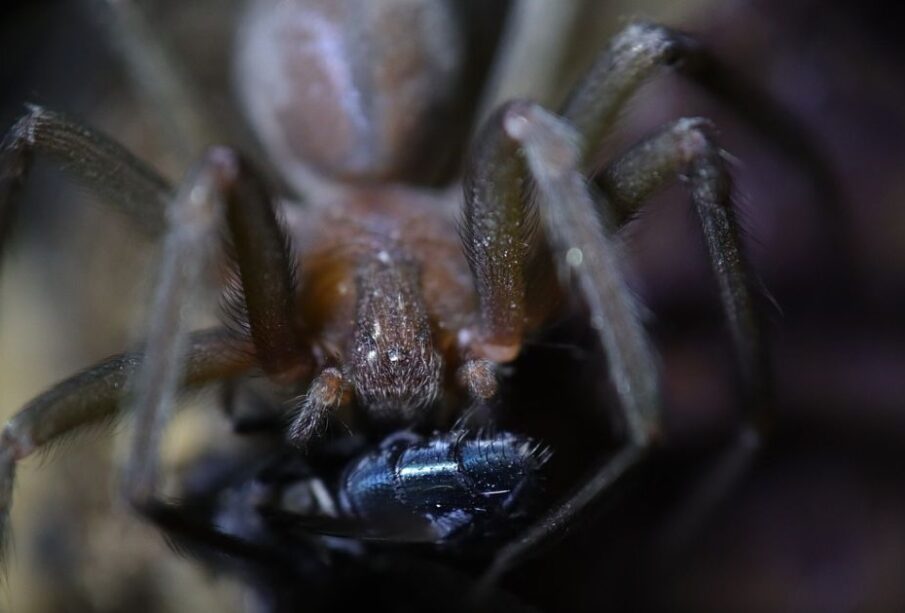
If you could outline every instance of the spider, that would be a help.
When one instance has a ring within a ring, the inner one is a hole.
[[[39,395],[9,421],[0,437],[0,526],[7,527],[16,464],[69,432],[130,409],[135,429],[123,477],[124,494],[137,511],[165,528],[242,556],[256,548],[239,533],[180,519],[191,514],[161,497],[158,449],[179,392],[220,382],[263,375],[284,398],[290,419],[281,443],[317,464],[322,433],[339,414],[370,441],[342,454],[341,478],[325,496],[334,508],[300,522],[312,533],[397,542],[445,543],[498,531],[508,536],[482,575],[486,586],[560,534],[591,504],[645,457],[662,437],[658,364],[624,273],[617,231],[659,189],[677,177],[687,186],[703,230],[735,354],[741,398],[753,416],[769,402],[767,359],[749,271],[740,243],[727,164],[707,119],[679,118],[601,167],[600,148],[639,85],[665,67],[676,70],[733,106],[754,126],[809,159],[807,139],[768,97],[740,81],[691,37],[658,25],[634,21],[613,38],[556,112],[524,98],[505,102],[486,117],[471,144],[461,183],[444,190],[423,186],[436,172],[436,128],[454,106],[463,69],[461,41],[449,5],[442,2],[353,2],[338,6],[315,0],[255,0],[245,14],[236,52],[237,87],[250,122],[288,189],[278,196],[253,164],[236,149],[210,146],[176,187],[113,141],[50,110],[33,106],[8,132],[1,146],[0,224],[11,215],[17,191],[35,154],[55,159],[164,244],[146,345],[140,350],[111,357]],[[492,409],[506,365],[516,361],[528,341],[564,312],[572,295],[583,303],[604,354],[625,442],[568,495],[513,534],[506,524],[527,507],[546,456],[537,442],[514,432],[472,431],[470,408]],[[202,331],[186,331],[181,308],[193,299],[221,230],[225,233],[224,326]],[[169,99],[181,102],[180,85],[154,42],[135,36],[150,58],[143,75]],[[133,28],[141,24],[129,2],[111,4]]]

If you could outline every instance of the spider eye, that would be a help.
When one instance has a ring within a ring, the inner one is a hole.
[[[298,184],[295,174],[306,165],[323,174],[346,181],[367,181],[413,178],[426,156],[426,148],[436,140],[432,130],[444,123],[431,120],[449,112],[459,88],[462,59],[462,37],[448,3],[405,0],[359,0],[336,2],[329,0],[255,0],[243,24],[237,47],[237,84],[251,122],[289,181]]]

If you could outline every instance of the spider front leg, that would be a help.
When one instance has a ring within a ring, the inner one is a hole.
[[[660,430],[660,392],[656,361],[639,317],[639,310],[623,279],[618,245],[606,220],[602,220],[580,170],[580,139],[572,127],[529,102],[512,102],[492,116],[476,146],[466,184],[465,221],[462,232],[481,300],[481,338],[476,347],[491,359],[514,358],[522,340],[531,255],[542,239],[535,220],[539,219],[556,261],[561,285],[568,287],[574,278],[589,309],[593,327],[598,331],[628,436],[623,448],[597,468],[588,480],[519,537],[501,549],[482,580],[485,587],[496,581],[509,567],[568,526],[572,519],[639,461]],[[536,188],[536,202],[528,197],[531,184]]]
[[[130,501],[170,529],[180,528],[155,500],[159,442],[178,390],[238,375],[258,364],[274,380],[305,376],[311,364],[291,317],[295,291],[288,243],[264,188],[231,150],[213,149],[191,172],[169,207],[169,222],[146,353],[118,356],[62,383],[35,399],[10,421],[0,439],[0,524],[5,524],[9,513],[15,464],[39,448],[84,425],[117,415],[126,392],[132,390],[136,414],[136,433],[124,481]],[[225,216],[243,289],[240,295],[247,315],[248,336],[225,331],[189,335],[182,329],[182,309],[198,282],[205,253],[213,243],[218,220]]]
[[[135,507],[141,507],[152,498],[157,479],[157,456],[161,439],[176,399],[187,337],[182,316],[185,305],[189,303],[199,283],[204,263],[208,261],[221,208],[219,200],[232,170],[233,159],[214,149],[190,173],[178,191],[168,211],[169,227],[163,246],[163,258],[154,297],[146,351],[135,381],[133,409],[135,421],[131,451],[125,474],[125,483],[129,499]]]
[[[181,327],[181,309],[197,281],[201,256],[213,243],[211,230],[222,212],[225,219],[239,280],[232,298],[253,345],[256,359],[269,378],[280,383],[298,382],[310,374],[312,359],[304,344],[294,318],[296,283],[290,246],[269,194],[261,181],[237,154],[223,146],[209,150],[175,198],[149,333],[149,344],[144,366],[136,383],[136,434],[126,474],[127,494],[135,506],[142,508],[152,504],[157,480],[157,456],[161,438],[174,403],[185,334]]]

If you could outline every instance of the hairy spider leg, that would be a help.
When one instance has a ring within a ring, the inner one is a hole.
[[[602,188],[615,200],[612,204],[598,197],[599,216],[621,223],[670,178],[677,175],[687,181],[703,227],[735,349],[747,416],[754,424],[753,431],[747,424],[728,447],[732,476],[722,469],[719,478],[705,479],[688,516],[703,517],[704,500],[715,501],[748,466],[768,420],[763,417],[769,403],[770,389],[768,358],[751,296],[751,276],[739,245],[737,225],[731,205],[731,182],[720,152],[707,133],[701,120],[685,119],[666,127],[611,164],[601,176]],[[579,147],[579,167],[593,172],[601,142],[612,128],[622,108],[638,87],[662,65],[678,65],[686,74],[741,113],[743,118],[773,138],[788,154],[799,157],[822,190],[827,167],[808,137],[770,98],[736,79],[691,39],[655,25],[636,23],[626,28],[603,53],[563,107],[563,118],[576,129],[581,138],[568,137],[569,130],[552,118],[543,119],[550,129],[539,130],[553,155],[571,156],[570,145]],[[511,563],[534,547],[556,528],[540,523],[536,532],[502,550],[484,578],[486,584],[498,578]],[[530,136],[539,133],[533,121],[523,116],[511,120]],[[556,228],[566,227],[545,211],[545,226],[556,244]],[[528,160],[544,161],[537,148],[522,139]],[[546,164],[536,163],[531,166],[535,179]],[[566,136],[558,146],[554,137],[557,131]],[[544,118],[546,114],[538,108],[528,114]]]
[[[183,314],[185,307],[196,296],[205,264],[210,260],[222,207],[219,201],[225,183],[235,172],[235,160],[216,151],[190,169],[167,210],[168,228],[163,242],[162,259],[155,288],[144,358],[133,382],[132,410],[135,421],[124,483],[133,504],[150,498],[159,479],[157,458],[162,438],[178,393],[180,374],[187,336]]]
[[[547,290],[546,278],[538,279],[538,266],[545,253],[539,228],[540,220],[532,193],[524,158],[519,155],[519,144],[500,128],[506,109],[497,109],[476,136],[466,168],[463,182],[464,204],[460,228],[460,236],[472,275],[479,302],[479,320],[477,329],[469,341],[473,362],[482,359],[497,363],[512,362],[520,353],[526,332],[546,318],[545,303],[538,308],[538,302],[527,298],[540,293],[534,286],[541,285]],[[477,370],[469,363],[468,371]]]
[[[769,407],[770,379],[767,353],[753,298],[751,270],[745,259],[739,238],[739,231],[732,204],[732,182],[721,152],[711,138],[712,125],[707,120],[696,118],[683,118],[665,126],[614,161],[603,171],[602,182],[612,203],[623,220],[634,214],[651,195],[677,176],[687,187],[700,220],[732,340],[741,382],[741,401],[761,430],[767,423],[760,423]]]
[[[300,359],[299,351],[292,352],[273,346],[277,333],[286,335],[280,340],[290,348],[294,339],[284,313],[293,290],[285,240],[269,199],[253,175],[231,149],[211,148],[189,172],[168,209],[169,227],[164,244],[164,256],[155,293],[147,347],[132,383],[132,409],[135,421],[128,460],[121,477],[125,497],[136,510],[175,538],[224,554],[273,562],[274,556],[239,538],[223,533],[205,521],[194,519],[181,505],[162,499],[159,494],[159,457],[161,441],[176,401],[185,364],[185,347],[190,338],[184,327],[182,312],[196,290],[203,266],[215,241],[220,214],[225,214],[245,294],[254,348],[246,353],[246,367],[254,356],[272,378],[279,378]],[[274,300],[252,300],[252,291],[274,292]],[[284,267],[268,274],[267,266]]]
[[[827,244],[843,269],[849,267],[851,247],[847,234],[846,214],[841,191],[832,166],[802,122],[769,94],[738,74],[692,37],[656,24],[640,21],[630,24],[612,39],[607,49],[600,54],[559,111],[584,137],[583,159],[585,171],[595,174],[603,141],[614,127],[625,104],[641,85],[666,67],[671,68],[723,104],[800,168],[812,184],[815,205],[821,208],[822,223],[826,224]]]
[[[516,539],[501,548],[482,578],[482,585],[489,586],[512,566],[550,539],[561,534],[577,515],[641,460],[649,446],[660,436],[660,394],[657,362],[640,318],[640,311],[624,280],[620,264],[621,255],[614,228],[591,195],[580,169],[580,135],[568,124],[531,102],[515,101],[508,104],[495,116],[500,121],[487,127],[518,143],[537,193],[536,200],[546,236],[550,242],[562,286],[568,286],[573,279],[589,309],[592,323],[607,356],[607,365],[627,432],[627,438],[621,449],[595,469],[585,482],[550,510]]]
[[[121,146],[110,139],[59,114],[30,104],[27,113],[14,124],[0,144],[0,255],[15,217],[19,199],[17,195],[26,179],[36,155],[46,156],[127,216],[138,230],[151,237],[155,238],[162,234],[166,224],[164,210],[173,190],[167,181]]]
[[[145,364],[136,382],[136,433],[126,474],[130,500],[140,507],[151,500],[157,480],[157,454],[177,390],[184,332],[181,327],[181,311],[198,280],[205,253],[215,242],[215,233],[221,213],[225,220],[240,283],[233,298],[247,324],[257,362],[272,380],[287,383],[307,378],[312,367],[312,358],[305,348],[293,317],[295,284],[289,243],[265,186],[236,153],[226,147],[216,147],[209,150],[190,172],[176,196],[170,209],[170,226],[164,247],[164,258],[156,291]]]
[[[292,383],[308,377],[313,367],[313,359],[299,329],[296,314],[297,283],[294,254],[289,237],[278,214],[275,203],[263,181],[237,153],[227,147],[217,147],[209,149],[202,163],[216,176],[216,198],[224,208],[230,251],[238,273],[238,285],[233,284],[230,306],[243,328],[246,323],[255,347],[258,360],[266,374],[277,383]]]
[[[35,398],[8,421],[0,435],[0,542],[6,543],[16,464],[36,452],[45,450],[86,426],[115,420],[122,412],[122,403],[130,389],[130,381],[141,365],[143,355],[140,351],[113,356],[92,367],[65,380]],[[210,382],[239,375],[250,368],[253,362],[253,348],[237,341],[236,337],[223,328],[194,332],[188,338],[181,383],[184,388],[198,387]]]
[[[763,327],[754,304],[752,286],[753,274],[744,257],[731,200],[732,182],[721,151],[711,138],[712,124],[701,118],[684,118],[668,124],[609,164],[602,174],[600,181],[622,222],[631,217],[652,194],[677,176],[687,186],[700,220],[728,325],[740,379],[739,400],[744,412],[742,426],[726,443],[673,514],[665,533],[657,542],[664,543],[660,558],[671,559],[684,548],[716,510],[751,467],[774,420],[772,413],[772,381]]]
[[[302,344],[293,316],[295,293],[294,262],[289,241],[264,183],[237,154],[226,148],[211,148],[206,158],[211,168],[215,157],[221,185],[216,186],[223,203],[234,258],[242,286],[237,305],[248,325],[260,362],[270,377],[291,376],[288,370],[305,368]],[[0,145],[0,229],[14,217],[18,194],[36,153],[46,155],[132,219],[138,229],[155,238],[160,236],[166,226],[165,211],[174,191],[166,181],[117,143],[58,114],[32,105],[28,113],[15,123]]]
[[[613,207],[611,214],[622,224],[655,191],[676,175],[686,177],[703,228],[733,341],[745,406],[764,410],[769,398],[768,357],[751,295],[751,275],[739,245],[738,232],[731,201],[731,181],[720,152],[707,133],[704,120],[683,120],[666,127],[612,163],[600,176],[600,185]],[[582,163],[586,171],[593,171],[603,140],[610,131],[627,101],[656,70],[665,65],[674,65],[736,109],[755,127],[770,135],[791,153],[815,151],[809,140],[768,97],[730,77],[728,71],[719,69],[719,62],[688,37],[659,26],[635,22],[614,38],[609,47],[598,59],[562,108],[561,115],[582,134]],[[814,170],[827,168],[814,153],[802,156]],[[750,90],[753,103],[739,97]],[[783,134],[789,123],[788,136],[772,135],[776,129]]]
[[[609,164],[597,177],[597,184],[612,203],[612,214],[621,224],[640,208],[644,201],[676,176],[686,184],[700,219],[733,345],[743,420],[740,430],[727,442],[713,470],[704,475],[690,496],[667,540],[672,542],[687,541],[691,526],[700,526],[752,464],[773,422],[770,360],[762,322],[755,307],[753,286],[756,281],[740,245],[738,225],[732,204],[732,182],[723,154],[711,137],[708,121],[684,118],[666,126]],[[794,117],[767,93],[742,79],[692,37],[652,23],[638,22],[629,25],[613,39],[560,110],[564,118],[577,127],[584,137],[583,161],[586,171],[594,173],[604,137],[612,130],[622,108],[642,84],[668,65],[725,105],[803,169],[812,182],[817,203],[824,208],[827,233],[834,254],[844,254],[848,248],[842,204],[834,173],[811,136]]]
[[[0,440],[0,524],[5,524],[9,513],[15,464],[37,449],[74,430],[118,414],[120,402],[129,390],[132,375],[136,373],[137,431],[127,481],[134,489],[129,498],[137,503],[156,481],[156,450],[176,388],[199,385],[239,375],[258,364],[274,380],[307,376],[311,363],[290,316],[295,292],[288,241],[262,184],[231,150],[215,147],[190,173],[168,208],[169,231],[166,236],[164,254],[147,351],[150,357],[143,360],[141,353],[118,355],[61,383],[33,400],[8,423]],[[180,328],[182,306],[200,271],[200,256],[210,247],[219,218],[225,217],[242,286],[239,296],[248,319],[248,333],[237,335],[233,329],[187,335]],[[67,146],[60,146],[60,155],[77,156]],[[77,169],[91,178],[91,166],[79,165]],[[92,163],[104,158],[87,157]]]

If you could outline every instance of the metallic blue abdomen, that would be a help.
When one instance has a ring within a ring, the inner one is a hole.
[[[411,436],[390,439],[376,451],[363,456],[346,470],[340,483],[340,497],[345,513],[357,518],[387,538],[415,541],[443,541],[480,526],[485,529],[499,527],[518,513],[519,504],[537,492],[538,473],[548,454],[529,438],[509,433],[497,433],[489,436],[467,437],[451,433],[426,440]]]

